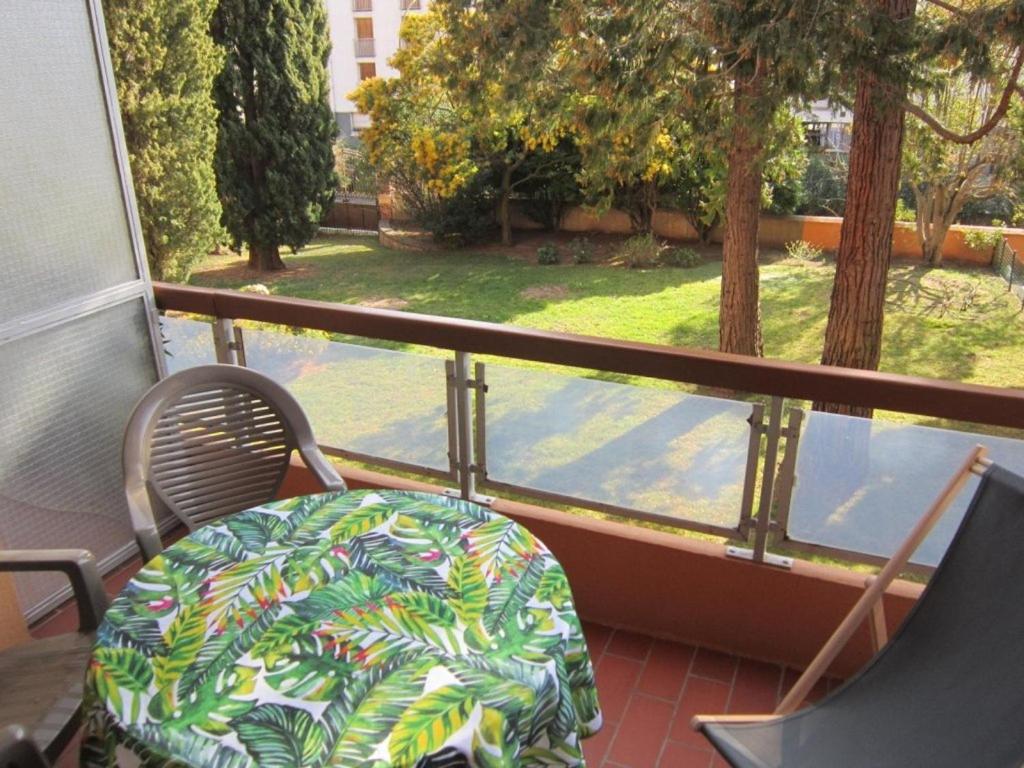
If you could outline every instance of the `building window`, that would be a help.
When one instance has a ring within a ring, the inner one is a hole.
[[[357,38],[361,40],[368,39],[372,40],[374,36],[373,27],[373,19],[368,17],[355,18]]]
[[[372,12],[372,0],[353,0],[353,12]]]
[[[362,81],[376,76],[376,67],[374,62],[359,62],[358,64],[360,81]]]
[[[357,37],[355,41],[355,54],[357,58],[373,58],[375,55],[373,24],[373,19],[369,17],[355,17]]]
[[[419,10],[421,9],[421,0],[400,0],[400,8],[402,11]]]

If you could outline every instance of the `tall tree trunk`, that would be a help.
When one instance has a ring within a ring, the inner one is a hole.
[[[273,271],[286,269],[286,266],[280,256],[278,245],[264,245],[250,244],[249,251],[248,265],[250,269],[254,269],[260,271]]]
[[[905,113],[902,105],[906,90],[880,81],[872,72],[862,71],[858,78],[849,166],[847,200],[837,256],[837,264],[822,358],[822,364],[876,370],[880,359],[887,274],[891,259],[893,230],[899,184]],[[915,0],[881,0],[880,5],[894,20],[910,18],[914,12]],[[870,417],[872,409],[817,402],[814,409]]]
[[[759,295],[758,234],[763,165],[762,140],[756,117],[756,102],[761,90],[761,75],[754,74],[737,80],[734,89],[734,114],[728,156],[727,186],[719,324],[719,349],[724,352],[761,356],[763,349],[760,322]]]
[[[512,234],[510,205],[511,191],[511,181],[514,168],[512,165],[505,165],[502,169],[500,190],[499,209],[499,218],[501,229],[501,241],[502,245],[509,246],[513,245]]]

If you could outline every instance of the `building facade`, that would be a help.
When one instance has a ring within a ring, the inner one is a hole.
[[[376,76],[388,77],[398,75],[388,62],[400,45],[399,33],[402,21],[407,14],[421,12],[429,6],[429,0],[327,0],[332,43],[332,51],[329,63],[331,79],[331,103],[338,122],[340,137],[351,137],[368,125],[368,116],[360,114],[348,96],[362,80]]]

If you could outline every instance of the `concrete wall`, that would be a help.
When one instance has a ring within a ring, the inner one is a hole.
[[[798,561],[790,571],[728,558],[722,545],[616,522],[588,518],[498,498],[492,509],[520,522],[546,544],[566,570],[580,617],[609,626],[626,628],[652,636],[701,645],[747,657],[802,667],[807,665],[862,593],[865,576],[845,569]],[[339,466],[350,488],[385,487],[438,492],[441,488],[374,472]],[[921,586],[897,580],[885,595],[885,606],[890,633],[894,631],[920,594]],[[865,625],[831,668],[834,675],[849,676],[871,657],[870,639]],[[312,475],[295,459],[280,492],[281,498],[321,491]]]
[[[402,20],[407,13],[417,13],[417,10],[402,11],[400,0],[372,0],[372,11],[354,11],[353,0],[331,0],[327,3],[332,49],[328,65],[331,78],[331,102],[334,113],[349,114],[357,112],[355,106],[346,96],[359,84],[359,73],[358,62],[371,62],[375,64],[377,77],[394,77],[398,73],[387,63],[399,47],[399,31]],[[374,34],[374,57],[355,57],[356,17],[372,18]],[[429,5],[430,0],[420,0],[419,8],[424,11]]]

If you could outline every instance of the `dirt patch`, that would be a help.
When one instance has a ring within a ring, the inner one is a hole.
[[[364,300],[359,302],[360,306],[377,309],[400,310],[407,308],[409,305],[409,301],[396,297],[387,297],[385,298],[377,298]]]
[[[568,288],[562,285],[539,285],[526,288],[519,293],[520,297],[525,299],[540,300],[558,300],[568,298],[570,294]]]
[[[268,285],[283,279],[291,279],[299,277],[306,279],[314,278],[320,270],[307,261],[298,263],[292,260],[292,254],[286,251],[282,255],[286,268],[282,270],[263,272],[249,268],[247,258],[233,252],[227,252],[210,256],[192,272],[202,280],[211,279],[251,284],[256,283]]]

